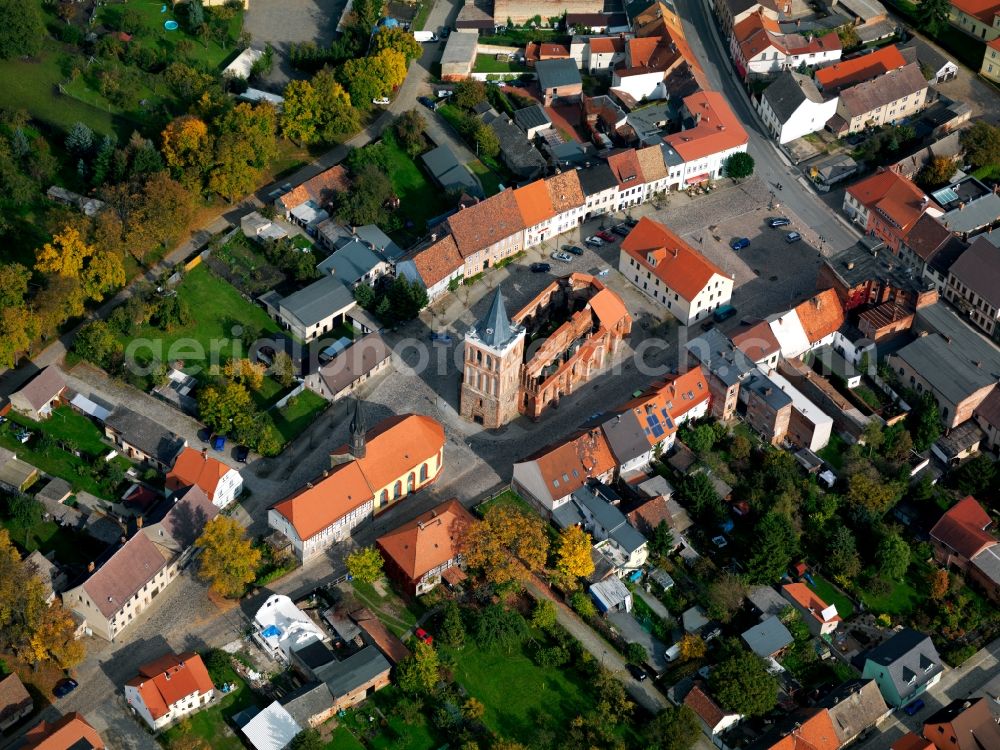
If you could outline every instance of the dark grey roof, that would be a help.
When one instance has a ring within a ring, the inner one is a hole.
[[[920,64],[929,68],[931,72],[937,75],[944,67],[950,63],[955,66],[955,63],[940,53],[933,47],[927,44],[917,37],[913,37],[910,41],[900,46],[900,50],[911,48],[915,49],[917,60]]]
[[[632,414],[627,411],[613,416],[601,422],[601,427],[612,451],[619,464],[624,464],[650,451],[651,446],[642,428]]]
[[[505,308],[501,287],[498,286],[486,316],[476,325],[476,334],[480,340],[488,346],[496,348],[501,348],[513,338],[515,334]]]
[[[979,445],[987,436],[975,421],[969,420],[951,430],[947,435],[939,438],[935,444],[940,452],[951,460]]]
[[[887,672],[900,697],[905,700],[907,696],[914,694],[920,687],[938,675],[942,670],[941,659],[929,636],[908,628],[904,628],[888,640],[865,654],[866,663],[874,663]]]
[[[337,243],[337,249],[317,265],[317,270],[330,275],[338,279],[344,284],[351,286],[375,270],[383,260],[367,244],[356,237],[348,237]]]
[[[326,665],[336,660],[334,653],[323,641],[315,640],[294,651],[295,658],[310,669],[316,669]]]
[[[552,158],[561,166],[583,166],[596,160],[596,151],[591,144],[584,144],[574,141],[555,144],[546,144],[542,147],[547,149]]]
[[[755,364],[720,331],[714,328],[687,343],[688,352],[700,362],[713,375],[728,387],[742,380],[755,368]]]
[[[310,726],[312,718],[330,709],[333,705],[333,696],[327,684],[323,682],[318,682],[305,685],[282,698],[280,702],[285,709],[301,727]]]
[[[488,126],[494,131],[500,143],[502,157],[507,166],[520,177],[528,178],[537,177],[546,166],[546,161],[539,151],[529,143],[523,131],[519,128],[506,115],[502,115],[488,122]]]
[[[148,418],[122,406],[117,406],[109,415],[105,423],[123,437],[125,441],[164,464],[172,465],[177,456],[187,443],[184,439]]]
[[[939,219],[948,229],[954,232],[967,234],[990,226],[1000,221],[1000,196],[990,193],[972,201],[948,211]]]
[[[760,612],[762,617],[777,615],[790,606],[787,600],[783,597],[771,586],[762,586],[751,589],[747,595],[747,598],[756,609]]]
[[[280,308],[297,318],[306,327],[314,325],[335,312],[354,305],[353,291],[340,280],[332,276],[327,276],[280,300]]]
[[[405,250],[398,245],[377,226],[372,224],[354,227],[354,234],[363,241],[367,243],[388,260],[394,262],[400,258],[405,254]]]
[[[575,61],[571,59],[540,60],[534,64],[540,87],[543,91],[548,89],[581,84],[582,80]]]
[[[961,256],[969,246],[967,242],[956,236],[952,236],[948,240],[932,257],[929,263],[930,267],[945,276],[949,273],[952,266]]]
[[[611,188],[616,188],[618,184],[613,172],[606,163],[602,162],[587,169],[578,170],[578,176],[584,194],[588,196],[600,193]]]
[[[551,120],[540,104],[536,104],[514,111],[514,121],[516,125],[526,132],[532,128],[551,125]]]
[[[479,183],[468,170],[460,163],[453,150],[447,144],[443,144],[422,155],[421,159],[435,181],[445,190],[460,190],[475,195],[483,196]]]
[[[762,657],[767,658],[794,642],[791,634],[777,616],[771,615],[742,633],[742,637],[752,651]]]
[[[756,394],[756,395],[767,403],[770,408],[777,411],[793,403],[792,399],[762,372],[755,367],[740,387]]]
[[[886,250],[882,242],[873,237],[865,236],[856,243],[824,261],[833,273],[850,289],[868,281],[878,280],[883,281],[897,288],[917,292],[925,291],[933,287],[932,283],[899,261],[890,251]]]
[[[372,646],[368,646],[341,661],[334,662],[319,669],[317,674],[326,684],[331,694],[335,697],[343,696],[372,681],[381,674],[389,671],[391,666],[379,650]]]
[[[624,514],[616,507],[597,495],[588,487],[584,486],[572,494],[573,501],[579,504],[587,510],[601,526],[607,529],[610,538],[612,539],[630,554],[644,545],[647,540],[641,533],[629,524]]]
[[[808,76],[791,71],[785,71],[776,78],[774,82],[765,89],[763,96],[780,123],[785,123],[806,100],[818,103],[822,102],[823,98],[812,79]]]

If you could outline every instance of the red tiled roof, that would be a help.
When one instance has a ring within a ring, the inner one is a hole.
[[[785,48],[782,42],[780,28],[776,20],[759,10],[735,25],[732,33],[739,46],[745,60],[749,61],[765,50],[775,47],[785,53]]]
[[[12,673],[0,680],[0,720],[5,720],[14,717],[26,708],[32,706],[33,701],[17,674]]]
[[[763,321],[732,337],[732,343],[752,360],[756,362],[766,358],[780,351],[780,345],[774,335],[770,325],[767,321]]]
[[[327,170],[297,186],[278,199],[279,205],[288,212],[309,200],[319,205],[328,204],[332,199],[334,193],[347,191],[350,187],[350,180],[346,169],[340,164]]]
[[[454,239],[450,234],[421,249],[413,251],[406,258],[412,261],[425,285],[429,288],[462,268],[464,264]]]
[[[704,370],[699,366],[671,377],[650,387],[639,396],[627,402],[624,406],[634,415],[651,446],[658,444],[668,435],[677,430],[676,426],[693,409],[709,399],[710,395]],[[663,428],[663,434],[657,435],[651,430],[646,415],[653,415]],[[661,418],[664,411],[669,415],[672,425]]]
[[[671,289],[690,301],[706,286],[715,274],[726,275],[704,256],[692,248],[664,225],[644,216],[621,243],[621,250],[635,259],[645,268],[650,270]],[[648,257],[651,253],[655,259],[655,267],[650,265]]]
[[[614,329],[623,318],[629,317],[629,313],[620,297],[609,288],[601,286],[594,296],[589,299],[587,303],[596,316],[602,327],[610,330]],[[594,281],[595,286],[601,283],[594,278]]]
[[[197,486],[201,488],[210,500],[214,500],[214,492],[222,478],[231,470],[229,466],[214,458],[208,456],[206,452],[200,451],[187,446],[180,454],[166,478],[166,488],[171,491],[176,491],[184,487]]]
[[[544,180],[536,180],[514,191],[514,196],[525,227],[533,227],[553,217],[556,213],[554,209]]]
[[[526,45],[525,54],[526,61],[535,61],[547,59],[560,59],[570,57],[570,52],[564,45],[552,43],[545,43],[531,42]]]
[[[516,234],[525,228],[513,191],[508,189],[477,204],[460,210],[448,218],[447,222],[451,229],[459,253],[464,258]]]
[[[693,161],[748,144],[748,134],[721,94],[714,91],[703,91],[684,98],[684,105],[693,118],[700,115],[700,121],[693,127],[664,137],[664,141],[674,148],[685,161]]]
[[[870,80],[887,72],[905,66],[906,61],[895,45],[890,45],[871,53],[840,62],[816,71],[814,77],[817,83],[825,90],[840,89],[865,81]]]
[[[619,190],[629,189],[642,183],[642,175],[638,160],[634,149],[625,149],[609,156],[607,162],[618,183]]]
[[[137,688],[144,704],[154,720],[166,715],[173,705],[192,694],[205,695],[215,690],[212,681],[200,656],[194,653],[190,652],[178,655],[167,654],[156,660],[140,667],[138,675],[125,684]]]
[[[95,729],[78,712],[73,712],[50,724],[44,720],[30,729],[25,735],[25,743],[20,750],[67,750],[78,747],[78,743],[85,741],[95,750],[105,750],[105,743]]]
[[[975,498],[970,495],[962,499],[946,512],[930,531],[931,537],[945,544],[966,559],[971,559],[985,549],[997,543],[997,539],[985,530],[991,523],[991,519]]]
[[[590,49],[591,53],[605,54],[610,53],[619,53],[624,51],[625,47],[625,40],[620,37],[595,37],[590,39]]]
[[[913,732],[908,732],[891,745],[891,750],[936,750],[934,744]]]
[[[807,300],[796,307],[795,311],[806,335],[811,344],[816,342],[838,330],[845,323],[845,316],[842,306],[835,290],[828,289]]]
[[[695,684],[685,697],[683,703],[691,709],[710,728],[716,728],[725,717],[726,713],[702,688],[700,684]]]
[[[418,580],[429,571],[458,556],[458,544],[464,531],[476,519],[454,498],[437,506],[409,522],[378,538],[376,543],[387,557],[392,559],[410,580]]]
[[[973,16],[989,26],[993,26],[995,17],[1000,14],[1000,3],[995,0],[951,0],[950,4],[958,10],[970,16]]]
[[[811,612],[814,618],[821,622],[828,622],[822,618],[822,611],[828,608],[829,605],[824,601],[804,583],[791,583],[783,586],[783,591],[793,600],[803,608]],[[829,621],[841,621],[842,617],[838,614]]]
[[[836,734],[835,728],[827,710],[821,709],[811,717],[794,728],[791,732],[769,748],[769,750],[838,750],[841,744]]]
[[[822,36],[815,36],[808,39],[798,34],[784,35],[785,43],[788,54],[796,55],[829,52],[842,49],[842,44],[836,32],[830,32]]]
[[[589,430],[581,433],[557,445],[545,448],[523,461],[534,462],[538,467],[542,480],[554,497],[561,497],[577,490],[584,485],[588,478],[598,476],[607,472],[614,468],[616,463],[602,430]]]
[[[987,46],[993,49],[1000,51],[1000,37],[998,37],[987,43]]]
[[[586,202],[576,169],[569,169],[544,180],[549,196],[552,207],[557,214],[562,213],[572,208],[583,206]]]
[[[909,179],[892,170],[883,169],[849,187],[847,192],[870,211],[876,211],[893,222],[898,228],[901,236],[905,236],[927,208],[939,208],[936,203]]]

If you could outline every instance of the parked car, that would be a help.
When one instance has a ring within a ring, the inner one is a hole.
[[[214,450],[220,451],[224,449],[225,445],[225,436],[217,435],[212,438],[212,446]]]
[[[64,697],[70,693],[78,687],[78,682],[71,678],[64,678],[57,682],[53,689],[53,694],[58,698]]]
[[[631,676],[638,681],[643,681],[647,679],[647,673],[640,667],[634,664],[627,664],[627,668]]]
[[[616,236],[605,230],[600,231],[596,232],[596,236],[609,243],[612,243],[616,241]]]
[[[613,233],[621,237],[626,237],[631,231],[628,225],[620,224],[615,226],[611,230]]]
[[[551,269],[551,265],[547,263],[535,262],[530,265],[530,271],[537,273],[549,272]]]
[[[574,245],[566,244],[561,247],[562,250],[577,256],[581,256],[584,254],[584,250],[578,246]]]
[[[202,441],[206,443],[210,442],[211,438],[211,431],[207,428],[202,428],[198,430],[198,438]]]
[[[634,228],[638,222],[635,218],[627,217],[624,222],[629,228]]]
[[[714,322],[721,323],[737,314],[737,309],[729,304],[724,304],[717,308],[713,313]]]
[[[430,337],[433,342],[446,344],[451,343],[452,339],[447,333],[441,332],[432,332]]]
[[[801,235],[796,231],[792,231],[786,234],[785,239],[786,243],[793,243],[801,240]]]
[[[925,707],[925,700],[918,698],[905,706],[903,710],[909,716],[913,716]]]
[[[418,97],[418,102],[424,106],[432,110],[436,110],[437,106],[436,102],[428,97],[423,96]]]
[[[585,243],[592,246],[597,247],[602,247],[604,243],[602,239],[596,236],[593,236],[586,238]]]
[[[246,446],[239,445],[235,450],[235,458],[238,462],[242,463],[246,463],[249,457],[250,449]]]
[[[767,223],[770,228],[776,228],[785,226],[789,226],[791,223],[790,219],[783,217],[774,217],[769,219]]]
[[[749,238],[743,237],[731,241],[730,246],[732,250],[737,251],[750,247],[750,242]]]
[[[572,261],[572,256],[565,252],[560,251],[556,251],[551,253],[551,257],[562,262],[568,263]]]
[[[415,636],[420,640],[429,645],[433,644],[433,637],[427,631],[422,628],[417,628],[415,632]]]
[[[372,104],[377,105],[386,105],[390,104],[390,99],[387,97],[381,97],[372,100]]]

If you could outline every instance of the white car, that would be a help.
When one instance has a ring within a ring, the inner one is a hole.
[[[604,242],[602,239],[596,236],[586,237],[585,243],[594,247],[599,247],[603,246]]]
[[[382,97],[371,100],[374,105],[390,105],[390,99],[386,97]]]

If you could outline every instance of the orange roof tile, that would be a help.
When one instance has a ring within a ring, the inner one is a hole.
[[[685,161],[693,161],[718,153],[742,146],[748,143],[748,135],[722,95],[714,91],[702,91],[684,98],[684,105],[693,118],[700,114],[700,121],[693,127],[664,137],[664,141],[671,145]]]
[[[544,180],[536,180],[514,191],[514,196],[525,227],[533,227],[551,218],[556,215]]]
[[[655,445],[663,440],[664,436],[676,431],[676,426],[691,410],[710,399],[706,375],[700,366],[668,378],[652,386],[641,395],[627,402],[625,406],[635,417],[645,434],[650,445]],[[663,434],[657,435],[651,430],[646,415],[654,416],[664,429]],[[671,417],[669,423],[659,417],[664,411]]]
[[[412,261],[425,285],[430,287],[439,282],[464,266],[463,260],[452,235],[447,235],[431,244],[411,253],[405,258]]]
[[[374,494],[357,462],[349,462],[335,467],[314,484],[310,483],[271,507],[291,523],[299,537],[304,540],[310,538],[347,514],[373,499]]]
[[[936,750],[934,744],[913,732],[908,732],[891,745],[891,750]]]
[[[542,479],[548,488],[558,490],[552,495],[560,497],[575,491],[584,485],[588,478],[601,475],[613,469],[616,463],[603,432],[599,430],[589,430],[581,433],[557,445],[547,447],[527,458],[525,462],[534,462],[538,468]]]
[[[696,683],[684,698],[683,704],[691,709],[709,728],[716,728],[726,715],[726,713],[702,688],[702,683]]]
[[[734,26],[732,33],[743,55],[744,60],[750,61],[763,51],[773,48],[786,52],[781,35],[780,28],[776,20],[759,10]]]
[[[662,148],[658,145],[654,145],[636,150],[636,157],[639,163],[641,174],[644,181],[648,183],[664,178],[668,176],[668,171],[664,163]]]
[[[285,210],[289,211],[310,200],[319,205],[324,205],[331,202],[335,193],[340,192],[346,192],[350,187],[350,181],[346,168],[340,165],[328,169],[294,188],[281,197],[277,201]]]
[[[589,43],[591,53],[603,54],[621,52],[625,50],[625,40],[620,37],[595,37],[590,39]]]
[[[783,586],[783,590],[797,603],[805,609],[811,611],[811,614],[819,621],[824,623],[821,614],[829,605],[824,601],[804,583],[791,583]],[[842,621],[839,613],[831,621]]]
[[[724,275],[723,271],[677,236],[664,225],[644,216],[622,242],[621,249],[641,263],[643,268],[649,269],[671,289],[689,300],[693,299],[709,282],[715,274]],[[652,267],[647,257],[651,253],[657,263]]]
[[[437,506],[409,522],[378,538],[377,543],[387,557],[391,558],[407,577],[418,581],[423,575],[446,562],[455,559],[458,554],[458,543],[465,529],[474,522],[474,517],[454,498]]]
[[[510,188],[479,203],[460,210],[447,219],[460,254],[464,258],[516,234],[525,228],[513,191]]]
[[[197,486],[202,489],[210,500],[214,500],[213,496],[218,483],[232,469],[217,459],[207,456],[207,452],[201,451],[187,446],[177,458],[173,467],[166,477],[166,488],[171,491],[175,491],[185,487]]]
[[[637,157],[634,149],[626,149],[610,155],[607,159],[607,163],[618,182],[620,191],[640,185],[642,181],[642,175]]]
[[[939,540],[967,559],[971,559],[988,547],[998,543],[996,538],[985,530],[993,521],[974,497],[970,495],[962,499],[948,510],[935,525],[930,532],[932,538]]]
[[[22,750],[69,750],[78,746],[81,741],[86,741],[93,750],[104,750],[106,746],[99,734],[84,718],[80,713],[72,712],[51,724],[43,720],[38,724],[29,729],[25,735],[26,744],[22,745]]]
[[[790,733],[771,746],[769,750],[838,750],[841,744],[836,734],[835,728],[827,710],[821,709],[811,717],[799,725]]]
[[[847,192],[870,211],[875,211],[891,221],[898,229],[901,236],[905,236],[927,208],[941,208],[909,179],[890,169],[882,169],[848,188]]]
[[[885,73],[906,66],[906,61],[895,45],[889,45],[869,54],[842,61],[816,71],[815,80],[825,90],[839,89],[875,78]]]
[[[1000,3],[995,0],[951,0],[951,5],[962,12],[968,15],[976,18],[990,26],[994,26],[994,18],[1000,14]]]
[[[384,420],[366,433],[366,452],[364,457],[352,462],[359,464],[372,491],[379,490],[437,455],[445,445],[444,427],[432,417],[414,414],[405,414]],[[344,445],[333,451],[332,455],[343,455],[349,452],[348,446]]]
[[[732,337],[732,343],[752,360],[756,362],[766,358],[780,351],[780,345],[774,335],[770,325],[767,321],[763,321]]]
[[[835,290],[828,289],[807,300],[796,307],[795,311],[810,343],[814,343],[838,330],[845,323],[845,316],[842,306]]]
[[[562,213],[576,207],[583,206],[586,202],[576,169],[571,169],[548,178],[544,181],[548,190],[551,204],[557,214]]]
[[[624,318],[628,318],[629,314],[621,298],[610,289],[601,285],[596,294],[588,300],[588,304],[604,328],[611,330]],[[594,279],[595,287],[602,283]]]
[[[168,713],[173,705],[193,694],[204,695],[214,690],[214,686],[200,655],[189,652],[179,655],[167,654],[154,661],[140,667],[138,675],[127,682],[129,686],[137,688],[142,700],[153,719],[158,719]]]
[[[525,54],[526,60],[533,61],[548,59],[557,59],[570,57],[569,49],[563,45],[554,43],[536,42],[531,42],[526,45]]]

